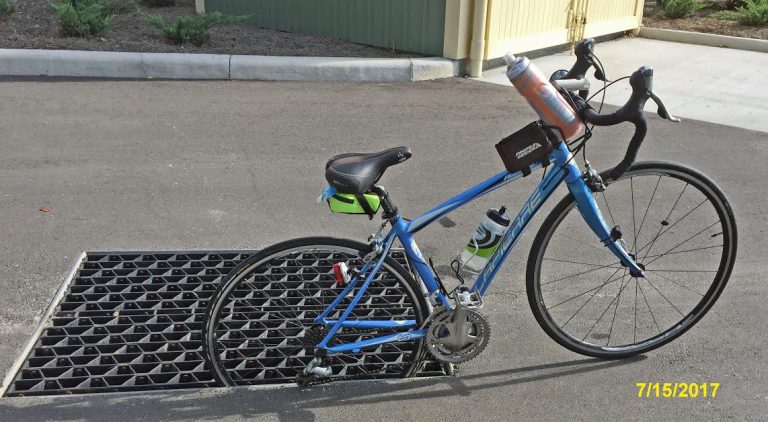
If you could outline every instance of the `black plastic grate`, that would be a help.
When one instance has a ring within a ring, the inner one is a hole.
[[[364,264],[360,255],[355,251],[298,248],[277,256],[241,275],[241,283],[234,289],[223,304],[217,331],[217,342],[215,351],[229,377],[237,384],[259,384],[281,382],[299,375],[314,357],[314,347],[305,347],[305,337],[316,319],[338,296],[341,290],[337,287],[333,269],[334,262],[346,262],[352,268],[361,268]],[[396,377],[409,372],[418,362],[418,343],[407,341],[388,343],[356,352],[332,355],[333,376],[360,376],[382,378]],[[414,307],[417,292],[410,294],[386,266],[382,266],[348,317],[352,320],[406,320],[415,318]],[[329,345],[339,345],[406,331],[408,327],[363,330],[342,327]],[[360,287],[352,290],[327,318],[338,320]]]
[[[256,251],[217,251],[213,252],[171,252],[87,253],[60,297],[53,304],[42,329],[7,386],[4,396],[41,395],[206,387],[215,385],[202,353],[201,330],[205,308],[218,283],[241,261]],[[417,375],[424,376],[445,375],[444,367],[436,362],[428,362]],[[392,251],[393,258],[405,264],[405,255],[400,251]],[[265,382],[280,382],[280,376],[272,376]]]

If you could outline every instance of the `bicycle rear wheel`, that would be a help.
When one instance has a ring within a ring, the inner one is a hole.
[[[725,287],[735,262],[737,245],[736,223],[729,201],[714,182],[694,169],[674,163],[660,162],[635,163],[620,179],[610,183],[605,192],[593,194],[608,224],[612,226],[620,225],[627,249],[645,269],[645,278],[635,278],[589,229],[577,209],[571,194],[563,199],[548,216],[537,235],[530,252],[527,271],[527,292],[530,306],[538,322],[551,338],[570,350],[586,355],[603,358],[625,358],[653,350],[677,338],[699,321],[713,305]]]
[[[209,303],[203,330],[204,347],[213,373],[220,383],[226,385],[243,385],[288,382],[303,371],[314,355],[314,345],[322,339],[323,332],[312,322],[343,290],[337,287],[332,267],[335,262],[345,262],[352,268],[360,269],[368,245],[348,240],[319,237],[288,240],[270,247],[245,260],[223,280]],[[348,319],[391,320],[415,319],[419,325],[423,322],[426,303],[415,282],[399,263],[391,257],[387,257],[359,303]],[[408,376],[416,371],[423,355],[422,341],[385,344],[355,353],[332,354],[333,376],[389,377]],[[406,330],[402,328],[363,330],[341,328],[329,345],[343,344]],[[356,287],[327,318],[337,320],[357,291]]]

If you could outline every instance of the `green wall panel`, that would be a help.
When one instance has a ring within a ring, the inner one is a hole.
[[[253,15],[249,22],[257,26],[293,32],[301,32],[335,37],[359,43],[425,54],[442,56],[443,52],[444,24],[446,0],[205,0],[205,11],[210,12],[218,11],[225,14],[236,15]]]

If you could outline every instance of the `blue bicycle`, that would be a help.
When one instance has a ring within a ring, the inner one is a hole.
[[[210,300],[203,328],[203,341],[212,372],[224,386],[295,380],[301,387],[343,378],[409,376],[423,369],[425,362],[462,363],[479,355],[490,340],[490,326],[482,311],[483,299],[500,267],[534,215],[564,181],[569,192],[552,210],[535,237],[527,263],[526,286],[530,306],[540,326],[559,344],[577,353],[606,359],[626,358],[658,348],[683,334],[702,318],[721,294],[734,267],[737,245],[736,223],[729,201],[712,180],[692,168],[671,162],[634,162],[646,134],[646,122],[642,110],[647,99],[657,101],[660,117],[675,121],[652,90],[653,70],[644,66],[629,77],[633,92],[628,103],[612,114],[601,114],[587,103],[588,84],[583,76],[592,66],[603,80],[605,74],[588,40],[576,46],[577,62],[570,71],[556,72],[551,80],[587,124],[601,126],[630,122],[637,128],[622,163],[600,174],[584,159],[586,170],[580,170],[575,158],[591,136],[591,128],[574,141],[563,140],[555,128],[537,122],[524,135],[550,145],[545,155],[518,171],[503,171],[411,220],[405,219],[379,181],[387,168],[411,158],[411,149],[402,147],[371,154],[341,154],[326,163],[327,187],[320,199],[329,201],[332,211],[373,216],[381,209],[384,224],[364,243],[327,237],[300,238],[273,245],[246,259],[226,277]],[[467,271],[458,260],[452,265],[456,287],[449,289],[413,239],[419,231],[459,207],[543,167],[544,175],[479,272]]]

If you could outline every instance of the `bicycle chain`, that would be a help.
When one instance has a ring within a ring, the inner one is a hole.
[[[313,374],[306,375],[302,374],[297,375],[294,380],[299,387],[303,388],[307,388],[318,385],[326,384],[338,381],[343,381],[363,378],[390,370],[403,371],[412,363],[407,363],[393,364],[384,364],[381,369],[369,371],[361,367],[358,374],[351,375],[324,377],[319,377]],[[308,334],[304,338],[304,343],[305,347],[313,347],[322,340],[329,331],[328,327],[320,326],[314,326],[307,330]],[[352,334],[363,334],[369,332],[373,332],[376,330],[370,329],[369,330],[344,327],[345,333]]]

